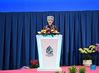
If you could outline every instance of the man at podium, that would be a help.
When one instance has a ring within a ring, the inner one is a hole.
[[[54,18],[53,16],[47,16],[47,19],[48,25],[47,25],[42,29],[53,29],[57,30],[56,26],[54,24],[53,26]]]
[[[53,26],[54,19],[54,16],[47,16],[47,21],[48,25],[44,26],[42,30],[40,30],[42,31],[37,33],[42,34],[46,34],[57,33],[55,34],[59,33],[57,28],[54,24]]]

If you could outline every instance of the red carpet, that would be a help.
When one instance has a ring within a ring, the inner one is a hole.
[[[0,70],[0,73],[53,73],[55,72],[47,71],[38,71],[35,69],[20,69],[16,70]],[[90,67],[86,67],[86,73],[99,73],[99,66],[97,66],[96,70],[90,70]],[[67,67],[62,67],[62,70],[66,72],[67,73],[69,73],[68,68],[71,66],[65,66]],[[83,66],[76,66],[77,69],[79,69],[79,67],[85,67]],[[78,71],[77,73],[79,73]]]

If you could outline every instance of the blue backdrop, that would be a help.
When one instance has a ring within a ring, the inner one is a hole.
[[[44,26],[47,24],[47,20],[46,19],[47,15],[51,15],[55,16],[55,25],[56,25],[63,36],[63,42],[61,60],[61,65],[81,65],[82,63],[82,56],[79,52],[78,49],[81,47],[86,47],[90,45],[91,44],[99,43],[99,11],[66,11],[64,12],[30,12],[24,13],[26,12],[14,13],[0,13],[0,69],[14,69],[19,68],[25,65],[29,65],[31,59],[38,59],[38,55],[36,43],[36,35],[38,30],[39,32],[42,28]],[[99,54],[95,54],[94,57],[95,58],[94,63],[96,62],[97,65],[99,65]]]
[[[32,12],[35,11],[33,12],[37,11],[35,12],[40,11],[72,11],[76,10],[74,11],[85,10],[99,10],[99,0],[0,0],[0,12],[28,12],[26,11],[30,12],[30,11]]]

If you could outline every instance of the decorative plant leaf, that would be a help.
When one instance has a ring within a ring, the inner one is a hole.
[[[73,67],[69,68],[69,72],[72,73],[76,73],[76,67],[75,66],[71,66]]]
[[[85,70],[87,69],[83,68],[79,68],[79,73],[85,73]]]

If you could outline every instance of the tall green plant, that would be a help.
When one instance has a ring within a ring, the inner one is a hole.
[[[75,66],[71,66],[73,67],[69,68],[69,73],[76,73],[76,67]]]

